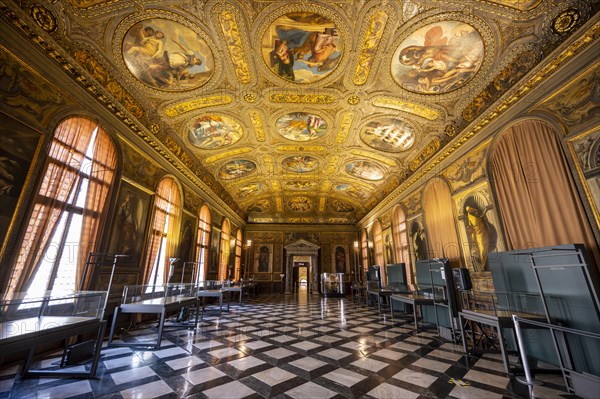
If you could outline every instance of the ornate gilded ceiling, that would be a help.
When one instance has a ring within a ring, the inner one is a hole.
[[[205,1],[56,0],[42,3],[18,2],[24,18],[30,18],[44,30],[50,44],[65,50],[96,91],[117,101],[123,121],[135,120],[144,126],[147,135],[161,142],[175,159],[249,223],[355,223],[446,145],[539,63],[593,13],[591,2],[526,0],[470,1],[466,0],[424,1],[271,1],[267,0]]]

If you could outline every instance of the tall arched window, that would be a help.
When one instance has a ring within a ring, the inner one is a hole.
[[[450,189],[446,181],[440,178],[434,178],[425,188],[423,196],[423,210],[428,240],[429,254],[429,258],[447,258],[450,260],[452,267],[460,267],[462,263],[462,259],[460,255],[460,249],[455,220],[453,213],[453,207]]]
[[[572,243],[583,243],[600,265],[600,254],[586,215],[556,133],[547,123],[535,120],[527,120],[511,127],[505,132],[497,143],[491,157],[492,181],[497,195],[500,214],[505,228],[505,236],[509,249],[520,249]]]
[[[227,273],[229,260],[230,256],[230,223],[226,218],[223,222],[222,227],[220,243],[220,250],[219,269],[218,280],[224,280],[228,277]]]
[[[366,229],[363,229],[363,230],[361,234],[361,252],[362,268],[362,272],[361,281],[365,274],[368,270],[369,262],[368,235]]]
[[[233,277],[235,281],[239,281],[240,277],[241,269],[242,245],[242,231],[243,230],[239,229],[237,231],[235,243],[235,254],[234,277]]]
[[[406,263],[407,280],[409,283],[413,281],[408,238],[406,218],[404,212],[400,206],[396,206],[393,212],[392,223],[393,237],[395,246],[396,258],[398,262]]]
[[[199,218],[197,240],[197,250],[196,252],[198,256],[197,263],[198,261],[198,270],[197,281],[204,281],[206,278],[206,274],[210,249],[211,218],[210,210],[207,205],[203,205],[200,210],[199,214]]]
[[[176,256],[182,208],[180,188],[175,179],[168,177],[164,177],[158,184],[155,196],[154,205],[154,217],[148,250],[148,254],[145,271],[144,282],[150,286],[161,285],[168,282],[169,258]]]
[[[374,252],[374,260],[375,264],[381,266],[380,270],[381,278],[382,282],[386,281],[385,279],[384,250],[384,246],[382,232],[382,227],[380,221],[376,220],[373,225],[373,230]]]
[[[115,145],[105,130],[92,120],[82,117],[72,117],[59,124],[51,141],[47,160],[37,192],[35,196],[20,248],[11,275],[6,293],[8,299],[17,292],[25,291],[29,294],[38,295],[47,291],[57,292],[90,287],[90,281],[80,281],[88,252],[97,251],[100,233],[107,216],[109,194],[114,185],[117,157]],[[89,270],[88,276],[93,276],[93,270]]]

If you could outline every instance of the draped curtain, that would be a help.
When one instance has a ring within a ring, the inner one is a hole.
[[[167,229],[166,236],[165,259],[175,256],[177,244],[177,238],[181,216],[181,198],[178,185],[174,179],[169,177],[164,177],[158,185],[155,197],[155,211],[144,277],[144,282],[148,284],[154,266],[156,262],[162,239],[165,233],[165,226]],[[167,283],[169,263],[166,261],[164,265],[157,265],[157,267],[164,267],[163,283]]]
[[[498,142],[492,155],[492,181],[497,194],[501,218],[505,229],[505,236],[509,249],[521,249],[573,243],[583,243],[597,263],[600,264],[600,254],[586,215],[558,138],[551,127],[544,122],[532,120],[517,124],[509,128]]]
[[[82,275],[87,257],[90,252],[97,252],[99,245],[99,234],[107,218],[108,208],[106,199],[114,181],[117,162],[117,154],[116,149],[112,141],[106,132],[102,129],[98,128],[97,136],[93,150],[94,155],[91,161],[90,170],[90,176],[87,191],[85,207],[83,213],[79,256],[78,258],[77,277],[76,281],[81,281]],[[83,283],[83,289],[90,289],[91,280],[95,270],[91,269],[87,271],[86,279]]]
[[[66,120],[57,127],[50,145],[47,164],[43,178],[34,202],[33,209],[26,228],[20,249],[15,262],[5,295],[6,298],[12,298],[16,292],[26,291],[33,280],[62,214],[68,205],[68,201],[80,181],[79,171],[97,123],[86,118],[80,117],[74,117]]]
[[[425,221],[425,228],[428,241],[429,252],[430,258],[448,258],[454,268],[462,266],[462,259],[460,255],[460,247],[455,225],[456,225],[455,219],[453,213],[453,208],[450,189],[447,183],[439,178],[434,178],[425,189],[423,197],[423,210]]]

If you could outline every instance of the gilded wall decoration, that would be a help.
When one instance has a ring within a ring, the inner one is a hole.
[[[342,119],[338,126],[338,134],[336,138],[336,143],[341,144],[345,142],[347,138],[354,119],[354,113],[350,112],[344,112],[342,118]]]
[[[308,181],[295,180],[291,181],[287,181],[285,184],[285,188],[289,190],[300,191],[305,191],[312,190],[316,187],[317,183],[314,181]]]
[[[218,176],[220,179],[227,180],[240,179],[249,175],[255,172],[257,167],[255,163],[251,161],[243,159],[235,160],[229,161],[222,165],[218,172]]]
[[[326,134],[328,129],[327,122],[320,116],[303,112],[293,112],[284,115],[278,118],[275,124],[276,132],[285,138],[294,141],[299,141],[301,142],[314,140],[319,138]]]
[[[237,20],[235,13],[228,9],[223,9],[219,14],[219,20],[222,32],[226,40],[230,58],[232,62],[237,79],[241,83],[248,83],[251,81],[251,77],[247,62],[246,61],[246,55],[244,50]]]
[[[470,81],[481,68],[484,54],[484,44],[480,33],[472,26],[463,22],[455,21],[444,21],[425,26],[414,32],[402,42],[395,52],[391,62],[392,76],[399,85],[409,91],[426,94],[443,94],[460,88]]]
[[[154,18],[141,21],[133,25],[128,31],[123,39],[122,46],[122,54],[126,66],[135,77],[144,83],[154,88],[169,91],[182,91],[197,88],[205,84],[212,75],[215,67],[213,53],[204,39],[190,28],[172,20],[160,18]]]
[[[205,158],[203,163],[210,164],[217,162],[221,160],[246,154],[250,153],[254,150],[249,147],[240,147],[235,149],[225,151]]]
[[[329,18],[312,12],[289,12],[273,21],[264,32],[261,42],[261,51],[264,62],[277,75],[285,80],[300,83],[311,83],[322,79],[331,73],[340,61],[344,48],[336,26]]]
[[[304,104],[331,104],[335,102],[335,97],[330,94],[305,94],[296,92],[294,93],[275,92],[270,94],[268,98],[270,102],[275,103],[281,103]]]
[[[489,0],[490,2],[509,7],[514,8],[521,11],[525,11],[533,9],[539,5],[543,0]]]
[[[422,210],[421,201],[421,197],[422,191],[418,191],[401,201],[401,203],[407,215],[414,215],[420,213]]]
[[[265,129],[264,128],[262,115],[257,111],[252,110],[247,113],[251,121],[255,134],[257,141],[264,142],[266,139]]]
[[[520,54],[496,76],[493,82],[488,85],[478,96],[474,98],[471,102],[464,110],[462,114],[464,119],[468,122],[471,122],[525,75],[531,68],[539,62],[539,53],[532,50],[526,50]]]
[[[158,181],[165,173],[161,168],[140,153],[131,146],[126,143],[122,142],[123,160],[123,176],[142,185],[147,188],[153,189],[156,185]]]
[[[365,84],[368,78],[378,48],[385,29],[388,18],[387,12],[380,10],[371,15],[369,22],[369,26],[363,42],[361,48],[353,80],[354,84],[359,85]]]
[[[260,213],[265,212],[271,209],[272,205],[270,201],[267,199],[262,199],[255,202],[247,208],[248,213],[249,212],[253,212]]]
[[[357,177],[361,179],[373,181],[381,180],[384,178],[385,172],[383,168],[376,163],[368,160],[363,160],[350,161],[345,167],[346,172],[352,176]]]
[[[440,112],[435,109],[419,103],[410,101],[404,99],[389,97],[377,97],[373,101],[373,106],[399,110],[408,113],[433,121],[440,117]]]
[[[551,98],[545,101],[541,104],[540,109],[549,113],[558,118],[561,122],[570,127],[579,126],[579,127],[594,123],[596,123],[600,114],[600,80],[600,63],[596,63],[593,67],[589,69],[582,75],[571,81],[560,90],[553,94]]]
[[[290,171],[298,173],[303,173],[315,171],[319,166],[319,161],[315,157],[309,156],[291,156],[282,160],[282,165],[284,169]]]
[[[249,197],[255,196],[260,193],[264,191],[265,191],[266,187],[263,183],[252,183],[242,187],[238,190],[237,195],[239,199],[245,199]]]
[[[446,178],[453,192],[458,190],[476,181],[485,175],[485,163],[489,141],[487,142],[456,162],[448,168],[443,174]]]
[[[380,121],[373,121],[368,123],[360,132],[360,138],[369,146],[378,150],[389,152],[400,152],[405,151],[412,147],[415,141],[415,132],[413,126],[406,121],[394,118],[387,118]]]
[[[354,186],[354,185],[346,183],[342,183],[335,186],[335,190],[357,200],[363,200],[368,198],[368,194],[364,190]]]
[[[0,95],[1,105],[3,108],[10,107],[12,113],[16,113],[25,120],[29,120],[36,125],[43,124],[45,120],[67,105],[67,102],[60,91],[30,69],[19,62],[9,53],[4,48],[0,47]]]
[[[202,149],[216,149],[229,146],[235,143],[241,139],[243,135],[243,131],[241,125],[237,121],[232,118],[227,116],[210,114],[211,115],[204,115],[193,120],[188,129],[188,139],[191,144]]]
[[[336,212],[344,213],[346,212],[350,212],[354,211],[354,207],[350,204],[344,201],[337,200],[333,200],[332,205],[333,210]]]
[[[196,110],[208,107],[224,106],[232,102],[232,96],[225,94],[199,97],[197,97],[167,106],[164,110],[165,115],[171,118],[174,118],[186,113]]]
[[[436,137],[426,146],[422,150],[415,159],[412,160],[409,165],[409,169],[413,172],[418,169],[421,165],[437,152],[441,145],[440,141]]]
[[[287,206],[290,210],[294,212],[298,212],[302,213],[310,211],[314,206],[314,202],[310,198],[303,196],[291,197],[287,202]]]
[[[185,185],[182,185],[183,191],[184,205],[184,209],[185,209],[193,213],[197,213],[202,205],[202,200],[200,196]]]

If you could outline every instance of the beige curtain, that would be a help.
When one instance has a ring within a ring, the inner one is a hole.
[[[57,127],[52,140],[48,156],[48,162],[25,232],[5,294],[5,298],[12,298],[16,292],[26,291],[34,278],[41,260],[45,253],[70,196],[79,183],[79,171],[94,130],[98,124],[88,119],[80,117],[74,117],[66,120]]]
[[[148,284],[160,247],[161,241],[165,231],[165,225],[167,229],[167,236],[165,252],[165,260],[175,255],[178,242],[178,235],[181,216],[181,197],[177,183],[173,178],[165,177],[158,185],[155,197],[155,203],[154,207],[155,211],[152,230],[151,232],[144,276],[144,283]],[[169,263],[165,261],[164,268],[164,283],[168,277],[168,273]]]
[[[108,208],[106,199],[110,190],[113,185],[117,163],[117,153],[114,145],[108,134],[103,129],[99,128],[93,150],[93,156],[90,167],[90,178],[87,190],[86,201],[83,215],[81,236],[76,281],[80,283],[88,254],[98,250],[100,232],[107,218]],[[91,281],[95,271],[93,269],[89,269],[86,276],[86,281],[83,282],[83,289],[90,289]]]
[[[558,138],[550,126],[540,121],[531,120],[523,122],[509,128],[498,142],[492,156],[492,179],[497,195],[499,208],[505,231],[505,236],[509,249],[521,249],[573,243],[584,243],[598,265],[600,261],[598,246],[595,240],[571,175]]]
[[[450,260],[452,267],[461,267],[462,263],[462,259],[460,255],[460,247],[456,229],[450,189],[447,183],[439,178],[434,178],[427,186],[424,191],[423,200],[423,210],[425,221],[425,233],[427,237],[429,253],[430,258],[442,258],[446,257]]]

